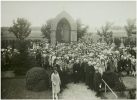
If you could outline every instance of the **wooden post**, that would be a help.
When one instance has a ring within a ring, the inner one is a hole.
[[[106,95],[106,83],[105,85],[105,97]]]

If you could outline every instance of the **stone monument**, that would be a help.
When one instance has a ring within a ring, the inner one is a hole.
[[[51,44],[54,45],[58,42],[62,43],[66,43],[75,42],[77,41],[77,28],[76,23],[72,17],[65,11],[62,11],[61,13],[57,15],[55,19],[53,21],[51,27]]]

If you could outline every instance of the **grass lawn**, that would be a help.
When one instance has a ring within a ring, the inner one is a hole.
[[[52,91],[50,90],[46,90],[42,92],[36,92],[27,90],[25,86],[26,85],[26,81],[25,77],[16,77],[15,79],[15,75],[11,72],[13,71],[5,71],[3,72],[2,73],[2,77],[4,78],[1,78],[1,98],[4,99],[52,99]],[[47,74],[49,75],[51,74],[51,70],[46,70]],[[13,78],[9,78],[9,76],[11,77]]]
[[[30,91],[25,88],[25,78],[16,78],[6,79],[7,78],[1,80],[1,98],[4,99],[52,99],[52,94],[51,90],[46,90],[42,92],[36,92]]]
[[[52,99],[52,91],[50,90],[46,90],[42,92],[36,92],[30,91],[25,88],[25,81],[26,83],[25,76],[23,79],[23,77],[21,78],[2,78],[1,81],[1,98],[4,99]],[[136,77],[130,76],[126,76],[122,77],[123,82],[125,85],[127,89],[136,88]],[[115,91],[117,95],[119,98],[120,99],[126,99],[127,91],[124,91],[124,95],[122,97],[119,93]],[[107,97],[109,99],[115,99],[115,97],[111,92],[107,92],[106,98]],[[48,69],[47,72],[50,76],[51,72],[50,69],[49,71]],[[7,72],[4,73],[4,71],[2,75],[7,76]],[[59,98],[61,95],[60,93]],[[103,94],[104,96],[104,91]]]
[[[131,88],[135,89],[136,87],[136,77],[132,76],[125,76],[120,78],[122,78],[124,85],[125,83],[126,89],[133,89]]]
[[[118,97],[118,99],[127,99],[128,91],[128,90],[132,89],[136,89],[136,77],[130,76],[124,76],[122,77],[121,77],[125,86],[126,86],[127,91],[124,91],[123,95],[122,95],[117,91],[115,91],[112,89],[116,94]],[[103,93],[100,95],[105,96],[108,100],[109,99],[116,99],[116,98],[113,94],[112,92],[108,91],[107,90],[106,97],[105,94],[105,92],[101,92]]]

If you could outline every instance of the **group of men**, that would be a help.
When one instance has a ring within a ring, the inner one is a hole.
[[[12,70],[12,65],[11,64],[13,55],[16,53],[18,53],[18,51],[16,49],[12,50],[13,49],[9,46],[5,49],[1,49],[1,67],[2,65],[1,70],[3,71]]]

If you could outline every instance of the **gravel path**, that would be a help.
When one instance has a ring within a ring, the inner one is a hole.
[[[98,99],[95,95],[95,92],[90,90],[91,89],[87,89],[87,85],[86,87],[84,83],[80,83],[74,84],[75,83],[71,83],[67,85],[68,89],[63,90],[62,94],[60,94],[60,99],[69,99],[73,100],[71,99],[85,100],[99,100],[102,98],[98,97]]]

